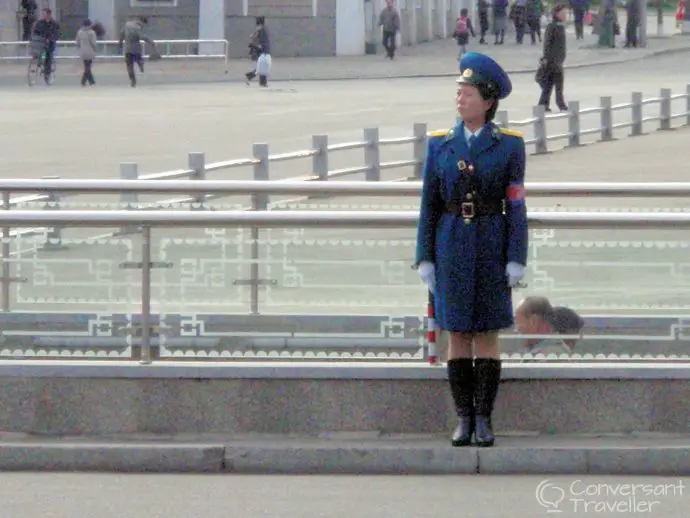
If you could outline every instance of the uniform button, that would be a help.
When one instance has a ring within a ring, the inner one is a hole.
[[[471,193],[467,193],[466,195],[466,199],[469,200],[473,199],[472,198],[472,194]]]

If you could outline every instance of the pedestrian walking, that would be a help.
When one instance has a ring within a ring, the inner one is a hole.
[[[22,41],[29,41],[31,37],[32,26],[36,23],[38,7],[36,0],[20,0],[20,11],[22,23]]]
[[[400,29],[400,17],[398,12],[393,5],[393,0],[386,0],[386,7],[381,11],[378,24],[382,29],[382,44],[386,51],[388,58],[392,60],[395,58],[397,33]]]
[[[584,39],[584,21],[585,15],[589,9],[590,0],[570,0],[570,4],[573,14],[576,37],[577,40]]]
[[[550,103],[551,93],[555,88],[556,103],[561,111],[567,111],[568,107],[564,99],[564,64],[566,57],[566,40],[565,25],[566,7],[561,4],[554,8],[552,21],[545,29],[543,58],[540,64],[540,77],[541,93],[538,104],[544,106],[545,111],[550,112]]]
[[[637,47],[638,40],[637,35],[640,22],[640,16],[638,0],[628,0],[625,7],[626,7],[627,18],[626,23],[626,41],[624,46],[628,48],[631,47]]]
[[[485,39],[487,34],[489,30],[489,4],[487,0],[478,0],[477,5],[477,11],[479,20],[480,38],[479,44],[488,44]]]
[[[537,41],[542,42],[541,27],[541,18],[543,11],[543,5],[541,0],[527,0],[525,6],[526,24],[530,34],[531,43],[535,45]]]
[[[434,296],[434,314],[438,328],[449,333],[448,378],[459,422],[451,438],[452,446],[469,446],[472,442],[481,447],[493,446],[495,440],[491,419],[501,377],[498,331],[513,326],[512,290],[524,276],[527,254],[528,234],[524,194],[525,144],[520,132],[501,128],[493,122],[500,101],[510,95],[512,87],[509,77],[495,61],[485,55],[471,52],[464,55],[460,63],[461,76],[458,80],[457,107],[462,121],[449,131],[432,133],[427,146],[417,239],[416,262],[420,276]]]
[[[620,28],[618,23],[617,10],[615,0],[603,0],[599,12],[600,27],[598,44],[600,47],[611,48],[615,48],[615,38],[620,32]]]
[[[519,46],[523,43],[526,25],[526,0],[516,0],[513,6],[513,22],[515,27],[516,33],[516,42]]]
[[[492,6],[493,8],[493,32],[495,36],[495,45],[503,44],[504,42],[505,30],[507,25],[508,11],[508,0],[493,0]]]
[[[457,21],[455,30],[453,36],[456,40],[460,49],[459,52],[458,61],[460,61],[464,53],[466,53],[470,35],[475,38],[476,36],[469,14],[468,9],[464,8],[461,11]]]
[[[140,71],[143,75],[144,71],[143,50],[142,41],[151,46],[150,59],[154,59],[159,57],[154,41],[144,34],[144,27],[148,25],[148,18],[143,16],[130,21],[126,22],[120,34],[118,45],[120,51],[124,53],[125,64],[131,87],[136,87],[137,81],[134,65],[137,64]]]
[[[77,33],[76,42],[80,57],[83,64],[83,72],[81,80],[81,85],[85,87],[87,83],[92,86],[95,85],[95,81],[92,70],[93,62],[97,53],[97,36],[90,19],[85,19]]]
[[[255,67],[245,74],[247,86],[258,74],[259,78],[259,85],[262,87],[268,87],[268,77],[272,64],[269,33],[265,25],[265,16],[260,16],[255,18],[255,30],[250,38],[249,47],[250,58],[256,63]]]

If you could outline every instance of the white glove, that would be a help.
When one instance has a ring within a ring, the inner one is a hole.
[[[422,261],[418,267],[418,273],[423,282],[427,285],[428,289],[431,293],[434,293],[435,287],[435,267],[433,263],[426,261]]]
[[[517,262],[509,262],[506,268],[506,272],[507,280],[509,287],[513,288],[523,279],[525,272],[525,267]]]

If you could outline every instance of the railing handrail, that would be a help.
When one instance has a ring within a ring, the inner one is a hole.
[[[181,44],[204,43],[224,43],[229,40],[223,39],[161,39],[155,38],[153,43],[172,44]],[[27,46],[31,45],[32,41],[1,41],[3,46],[17,45],[20,46]],[[76,40],[58,40],[56,45],[71,46],[77,46]],[[119,40],[98,40],[96,44],[109,45],[115,45],[119,44]]]
[[[158,180],[84,179],[0,179],[0,192],[44,192],[82,194],[115,194],[126,193],[149,194],[199,194],[252,195],[256,194],[275,195],[316,195],[343,196],[395,196],[420,195],[423,183],[419,181],[397,182],[386,181],[376,182],[357,181],[332,183],[328,182],[282,181],[278,182],[223,180]],[[588,197],[593,196],[616,197],[681,197],[690,196],[690,182],[665,182],[661,183],[643,182],[526,182],[525,187],[527,195],[545,197]],[[13,199],[17,202],[40,201],[44,197],[38,195]]]
[[[146,227],[219,227],[286,228],[290,227],[325,228],[407,228],[416,226],[419,215],[417,211],[188,211],[107,210],[103,211],[31,211],[0,211],[0,227],[22,227],[59,225],[71,227],[108,227],[120,225],[136,225]],[[590,212],[528,212],[528,222],[531,228],[568,229],[630,228],[659,229],[690,229],[690,213],[652,213],[640,212],[612,213]]]

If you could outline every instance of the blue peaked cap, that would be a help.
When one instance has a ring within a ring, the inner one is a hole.
[[[457,80],[458,84],[484,85],[489,87],[489,91],[499,99],[503,99],[509,96],[512,90],[512,84],[506,72],[491,57],[475,52],[464,53],[459,63],[459,68],[462,75]]]

